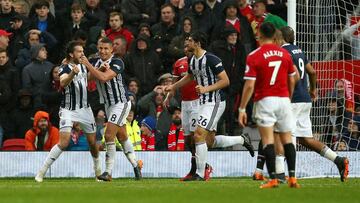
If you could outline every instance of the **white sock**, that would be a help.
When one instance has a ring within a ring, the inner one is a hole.
[[[327,146],[324,146],[320,153],[320,155],[332,161],[333,163],[334,161],[337,156],[337,154]]]
[[[285,173],[285,163],[284,165],[285,157],[282,155],[276,155],[275,164],[275,170],[276,174],[281,174]]]
[[[129,161],[134,168],[137,166],[137,162],[133,147],[133,146],[129,139],[125,140],[127,141],[121,142],[122,148],[123,146],[123,151]]]
[[[208,148],[206,143],[199,143],[201,144],[196,144],[195,149],[196,150],[195,154],[197,170],[196,172],[200,177],[204,177],[205,167],[207,160]]]
[[[106,166],[105,171],[106,172],[110,174],[112,174],[112,171],[115,159],[116,149],[115,142],[107,142],[106,145],[106,158],[105,162]]]
[[[53,163],[60,155],[63,152],[57,144],[53,146],[46,158],[43,166],[40,170],[41,173],[45,174],[48,169]]]
[[[95,172],[96,170],[101,168],[100,164],[100,160],[99,157],[91,157],[93,158],[94,168]]]
[[[244,138],[241,136],[232,136],[218,135],[216,136],[215,137],[215,141],[213,145],[214,148],[223,148],[233,146],[239,144],[243,145],[244,143]]]

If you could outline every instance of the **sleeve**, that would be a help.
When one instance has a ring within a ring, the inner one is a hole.
[[[69,65],[62,65],[61,67],[60,65],[59,72],[59,76],[61,76],[63,74],[69,74],[71,71],[71,67],[70,69]]]
[[[257,73],[256,70],[256,66],[253,59],[251,58],[253,57],[248,57],[246,61],[245,74],[244,79],[247,80],[256,80]]]
[[[124,70],[124,62],[122,60],[118,59],[114,60],[110,63],[110,69],[114,71],[117,74],[119,74],[123,72]]]
[[[25,150],[28,151],[34,151],[35,149],[35,147],[33,143],[32,134],[31,129],[27,131],[25,135]]]
[[[209,65],[213,73],[216,75],[220,74],[220,73],[225,70],[224,69],[221,59],[214,55],[215,56],[210,57],[209,63],[210,63]]]

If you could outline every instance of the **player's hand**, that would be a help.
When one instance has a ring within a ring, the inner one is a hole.
[[[79,62],[87,66],[87,65],[91,64],[90,63],[87,58],[86,56],[81,56]]]
[[[206,88],[200,85],[197,85],[195,88],[196,92],[199,94],[203,94],[207,92]]]
[[[170,92],[167,92],[166,97],[163,102],[163,106],[164,108],[168,108],[170,105],[170,101],[174,94],[172,91],[168,91]]]
[[[148,19],[150,16],[148,14],[142,13],[141,15],[143,19]]]
[[[75,64],[68,64],[72,66],[72,71],[75,75],[79,73],[80,70],[79,69]]]
[[[316,102],[315,101],[317,100],[317,89],[313,89],[315,90],[310,90],[310,93],[309,91],[312,101]]]
[[[238,120],[239,124],[242,128],[246,128],[245,127],[247,123],[247,113],[245,112],[239,112]]]
[[[107,63],[103,63],[99,68],[98,70],[104,72],[106,72],[110,67],[111,66]]]

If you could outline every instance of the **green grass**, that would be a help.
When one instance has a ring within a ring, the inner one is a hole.
[[[289,203],[302,202],[331,203],[360,202],[360,179],[350,179],[344,183],[337,179],[328,178],[320,179],[310,179],[298,180],[302,187],[299,189],[290,189],[286,185],[282,185],[278,188],[274,189],[259,189],[260,182],[253,181],[248,178],[239,178],[213,179],[208,182],[180,182],[176,179],[145,179],[137,182],[131,179],[115,179],[111,182],[96,182],[92,179],[45,179],[42,184],[35,183],[33,179],[17,178],[11,179],[0,179],[0,203],[16,203],[20,202],[33,203],[49,203],[53,202],[58,203],[88,203],[123,202],[127,203],[148,202],[164,203],[171,202],[214,202],[221,203],[234,202],[245,203],[258,202],[269,203],[274,202],[278,203],[283,202]]]

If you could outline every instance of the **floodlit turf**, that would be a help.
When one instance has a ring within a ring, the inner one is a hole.
[[[41,202],[48,203],[88,203],[123,202],[127,203],[148,202],[164,203],[171,202],[213,202],[222,203],[233,202],[250,203],[254,202],[269,203],[274,202],[278,203],[283,202],[289,203],[302,202],[331,203],[360,202],[360,179],[350,179],[344,183],[337,179],[326,178],[322,179],[312,179],[298,180],[302,187],[299,189],[290,189],[286,185],[282,185],[278,188],[274,189],[259,189],[260,182],[253,181],[249,178],[217,179],[213,179],[208,182],[181,182],[176,179],[144,179],[141,181],[135,181],[131,179],[115,179],[111,182],[96,182],[92,179],[47,179],[42,183],[37,183],[32,179],[0,179],[0,203],[16,203],[20,202],[33,203],[37,203]]]

